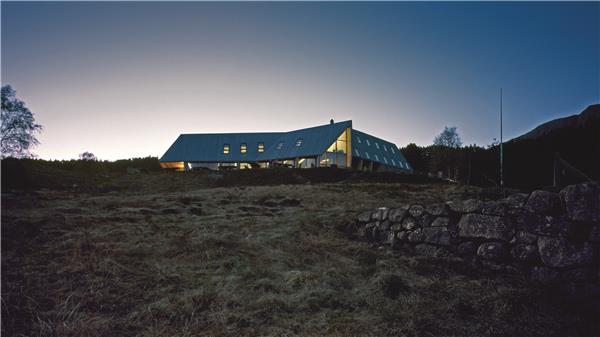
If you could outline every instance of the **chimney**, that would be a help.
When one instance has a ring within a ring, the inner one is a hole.
[[[334,124],[334,119],[330,119],[330,124]]]

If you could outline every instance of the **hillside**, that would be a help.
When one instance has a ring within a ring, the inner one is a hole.
[[[597,104],[589,106],[579,114],[553,120],[549,121],[538,126],[531,131],[516,138],[510,141],[519,141],[531,139],[535,140],[545,136],[552,136],[552,134],[567,129],[585,129],[591,127],[600,121],[600,104]]]
[[[169,173],[112,174],[102,177],[102,189],[87,188],[84,175],[77,175],[74,186],[62,185],[58,176],[55,187],[2,190],[2,334],[8,336],[28,335],[45,336],[386,336],[569,336],[590,334],[592,312],[580,303],[565,302],[551,290],[532,284],[515,275],[473,272],[456,259],[414,257],[398,251],[383,250],[352,238],[345,227],[363,210],[406,203],[427,203],[470,198],[495,199],[500,195],[492,190],[426,182],[379,182],[366,179],[317,182],[276,183],[262,186],[241,186],[236,183],[265,178],[244,176],[228,180],[234,186],[217,186],[205,174]]]

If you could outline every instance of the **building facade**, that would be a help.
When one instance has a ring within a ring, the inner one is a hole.
[[[275,167],[292,167],[297,168],[330,167],[346,168],[364,171],[383,171],[412,172],[412,168],[395,144],[354,129],[351,121],[333,123],[287,132],[261,133],[182,134],[181,134],[160,159],[161,168],[180,170],[207,169],[215,170],[230,169],[253,169]]]

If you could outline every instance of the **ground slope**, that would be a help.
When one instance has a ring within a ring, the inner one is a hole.
[[[183,192],[166,192],[158,185],[155,190],[83,193],[65,190],[40,190],[32,192],[2,192],[2,334],[8,336],[166,336],[429,336],[433,335],[488,336],[510,335],[517,336],[583,335],[589,326],[584,316],[570,308],[553,303],[547,293],[515,277],[472,275],[454,260],[415,258],[355,241],[344,233],[345,225],[361,211],[384,204],[390,206],[405,202],[432,202],[480,195],[481,191],[436,184],[337,183],[245,187],[191,188]],[[138,179],[140,186],[151,177],[138,175],[129,180]]]

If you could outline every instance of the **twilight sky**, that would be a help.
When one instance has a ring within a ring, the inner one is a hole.
[[[514,137],[549,119],[579,113],[588,105],[600,102],[600,2],[572,3],[293,3],[108,2],[17,3],[2,1],[1,84],[11,84],[45,128],[39,139],[42,144],[33,151],[44,159],[71,159],[86,150],[105,160],[153,155],[161,156],[180,133],[267,131],[285,131],[328,123],[330,117],[338,121],[352,119],[355,128],[404,146],[411,142],[426,146],[445,125],[456,125],[465,143],[485,145],[498,137],[499,88],[504,87],[505,139]]]

